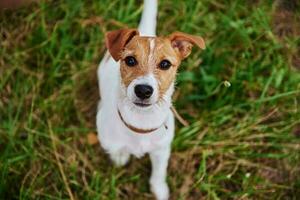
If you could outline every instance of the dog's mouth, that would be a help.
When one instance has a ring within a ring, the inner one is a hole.
[[[136,102],[134,102],[135,105],[139,107],[148,107],[152,105],[153,104],[148,103]]]

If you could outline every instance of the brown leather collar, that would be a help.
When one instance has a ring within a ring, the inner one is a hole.
[[[156,128],[150,129],[143,129],[137,128],[131,125],[126,122],[125,121],[122,116],[118,108],[118,114],[121,120],[127,128],[134,132],[141,134],[145,134],[153,132],[157,130],[163,126],[167,129],[169,128],[165,125],[165,123],[164,123],[160,126]]]

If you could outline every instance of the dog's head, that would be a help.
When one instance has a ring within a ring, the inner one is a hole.
[[[125,89],[126,97],[135,105],[140,108],[145,108],[150,107],[162,101],[164,101],[168,92],[173,85],[177,70],[182,60],[186,58],[191,52],[192,46],[195,45],[203,49],[205,48],[204,40],[200,37],[178,32],[176,32],[166,37],[149,37],[139,36],[139,32],[135,29],[123,29],[106,33],[106,45],[111,55],[115,61],[120,61],[120,66],[121,82]]]

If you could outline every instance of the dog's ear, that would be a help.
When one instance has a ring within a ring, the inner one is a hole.
[[[106,46],[114,60],[117,61],[120,59],[120,53],[126,45],[134,36],[139,35],[139,33],[137,29],[123,29],[119,30],[111,31],[105,34]]]
[[[183,59],[187,57],[191,52],[193,45],[195,45],[202,49],[205,49],[205,43],[203,38],[199,36],[196,36],[180,32],[174,32],[168,37],[170,40],[173,48],[177,50],[181,57],[181,59]]]

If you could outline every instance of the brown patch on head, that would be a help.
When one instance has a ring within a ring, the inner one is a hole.
[[[169,39],[167,38],[162,38],[164,39],[159,39],[158,42],[157,49],[155,49],[155,53],[154,55],[156,59],[156,70],[154,74],[158,81],[159,87],[159,93],[160,97],[165,94],[165,92],[169,89],[170,85],[174,82],[176,76],[177,70],[181,62],[181,58],[180,57],[173,48]],[[169,69],[165,70],[163,70],[158,67],[161,61],[163,61],[164,60],[168,60],[171,64],[172,65]]]
[[[151,69],[153,69],[152,63],[148,63],[149,59],[148,59],[150,52],[150,44],[149,42],[150,38],[146,37],[135,37],[127,44],[125,48],[121,54],[120,70],[123,84],[127,87],[132,81],[138,77],[143,76],[151,72]],[[128,66],[125,61],[126,57],[128,57],[130,56],[134,57],[137,62],[138,63],[134,66]]]
[[[127,29],[125,30],[121,30],[108,33],[106,44],[112,56],[116,61],[120,60],[120,68],[122,83],[127,87],[135,79],[149,74],[153,74],[157,80],[159,88],[159,96],[162,97],[174,81],[178,67],[183,59],[187,57],[191,52],[192,46],[196,45],[203,49],[205,48],[204,40],[200,37],[178,32],[176,32],[167,37],[145,37],[139,36],[137,31],[134,29]],[[159,66],[163,60],[167,60],[172,66],[164,70]],[[135,62],[134,66],[128,66],[125,60],[129,57],[134,57]]]

